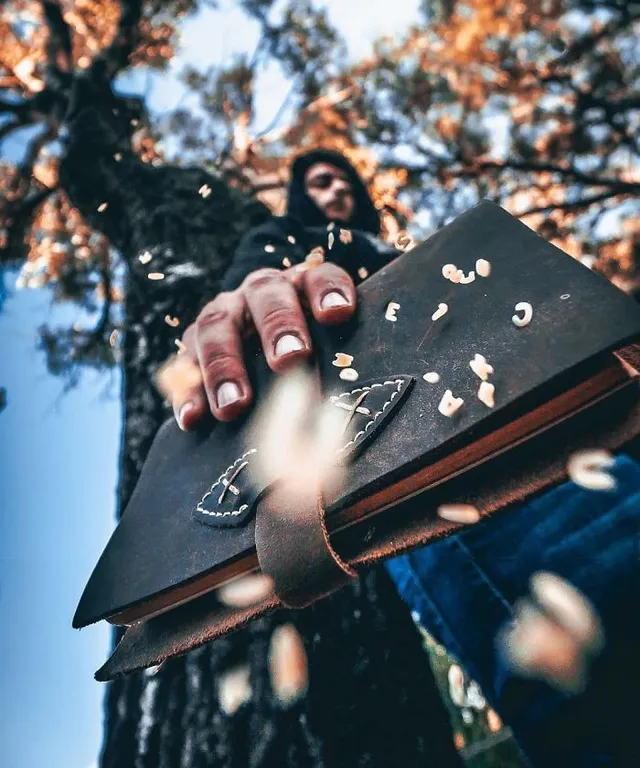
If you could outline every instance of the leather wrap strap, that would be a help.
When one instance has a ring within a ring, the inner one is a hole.
[[[276,484],[259,505],[256,516],[255,538],[258,560],[262,571],[273,579],[277,596],[285,606],[292,608],[303,608],[346,584],[351,579],[357,576],[356,572],[342,561],[331,545],[326,530],[324,505],[320,494],[308,493],[303,498],[296,494],[295,499],[280,486]]]

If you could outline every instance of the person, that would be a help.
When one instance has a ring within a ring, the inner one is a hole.
[[[637,648],[640,644],[638,544],[640,497],[640,464],[629,455],[620,455],[611,471],[616,479],[615,491],[593,493],[566,482],[524,505],[514,507],[441,541],[387,562],[386,567],[398,590],[427,631],[455,657],[470,676],[478,682],[490,704],[506,722],[532,765],[541,768],[631,765],[639,753],[633,738],[634,699],[638,680]],[[301,157],[293,163],[288,215],[274,218],[245,237],[225,281],[225,291],[208,303],[183,338],[188,353],[200,364],[204,385],[173,406],[180,427],[191,430],[209,409],[218,420],[229,421],[243,413],[251,403],[252,395],[243,362],[242,337],[252,329],[258,332],[268,365],[278,373],[310,355],[311,346],[303,308],[305,304],[318,323],[331,324],[347,321],[357,308],[354,286],[397,254],[377,241],[372,205],[351,166],[339,156],[322,152]],[[593,667],[591,683],[583,693],[569,694],[539,680],[526,679],[513,672],[494,639],[513,619],[518,601],[528,592],[530,575],[542,569],[559,574],[588,596],[598,611],[605,628],[606,646]],[[323,244],[326,259],[314,269],[299,270],[305,253]],[[339,232],[356,221],[363,229],[353,228],[351,242],[341,242]],[[328,226],[338,234],[330,250],[327,246]]]

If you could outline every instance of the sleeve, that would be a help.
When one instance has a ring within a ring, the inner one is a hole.
[[[235,253],[233,260],[222,281],[221,290],[226,291],[235,290],[251,272],[267,267],[282,269],[289,265],[298,261],[295,246],[289,242],[280,228],[272,220],[248,232],[242,239]]]

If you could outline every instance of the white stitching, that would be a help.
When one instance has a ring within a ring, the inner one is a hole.
[[[381,387],[387,385],[396,385],[396,391],[392,393],[391,397],[385,402],[380,410],[375,413],[371,419],[349,442],[336,452],[338,455],[342,454],[371,428],[375,421],[383,414],[386,409],[400,392],[404,381],[403,379],[398,379],[391,381],[384,381],[384,383],[375,383],[370,386],[357,388],[352,390],[330,398],[332,403],[343,397],[355,394],[359,392],[364,392],[369,391],[377,387]]]
[[[238,510],[227,511],[223,512],[212,511],[204,509],[202,505],[208,496],[212,494],[216,487],[220,485],[223,479],[238,463],[243,461],[248,456],[257,452],[257,449],[249,449],[222,473],[218,479],[203,496],[196,508],[196,510],[206,515],[218,517],[230,516],[231,515],[236,516],[248,509],[248,504],[241,505]]]

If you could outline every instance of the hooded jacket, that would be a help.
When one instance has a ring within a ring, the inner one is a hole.
[[[283,216],[273,216],[260,226],[250,231],[241,241],[232,263],[223,280],[222,290],[232,290],[238,287],[247,275],[258,269],[266,267],[281,269],[304,262],[306,255],[318,245],[324,249],[325,260],[335,262],[349,273],[356,284],[383,267],[400,253],[379,239],[380,217],[362,180],[355,169],[343,155],[333,151],[318,149],[299,156],[292,165],[287,201],[287,213]],[[326,162],[343,170],[350,181],[355,203],[354,213],[349,223],[333,222],[327,218],[305,191],[304,177],[308,167],[319,162]]]

